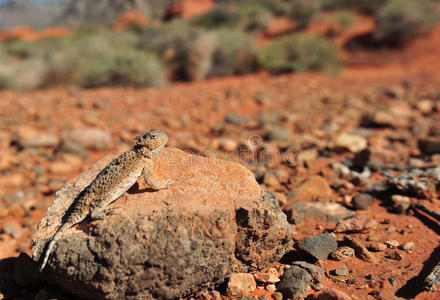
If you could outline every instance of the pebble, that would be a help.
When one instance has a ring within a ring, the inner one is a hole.
[[[24,231],[24,230],[22,227],[18,222],[14,221],[9,221],[2,226],[2,232],[11,236],[16,239],[20,237]]]
[[[336,239],[332,233],[328,233],[321,234],[305,238],[299,241],[298,242],[298,249],[303,251],[307,253],[317,259],[322,260],[327,259],[328,255],[332,252],[337,249],[337,243]]]
[[[356,213],[348,209],[344,206],[338,203],[334,202],[296,202],[286,207],[285,211],[288,216],[289,222],[296,224],[303,222],[305,220],[309,220],[334,223],[340,220],[352,217],[356,215]]]
[[[294,198],[298,199],[310,201],[328,202],[331,198],[333,194],[330,186],[326,180],[321,176],[313,176],[302,183],[299,187],[295,189],[297,196]]]
[[[334,274],[338,276],[348,276],[349,272],[348,268],[345,264],[343,265],[342,265],[334,270],[333,271]]]
[[[245,116],[240,115],[233,113],[227,113],[225,117],[225,122],[228,123],[236,125],[240,125],[246,123],[247,119]]]
[[[398,279],[394,277],[389,277],[388,280],[393,287],[398,281]]]
[[[340,150],[347,150],[353,153],[356,153],[361,151],[367,148],[368,144],[367,140],[365,137],[358,135],[346,133],[341,133],[333,142],[333,144],[331,148],[337,151]]]
[[[344,243],[346,244],[355,250],[355,255],[359,258],[370,263],[377,263],[377,259],[373,254],[369,252],[365,246],[359,240],[349,236],[344,236]]]
[[[312,279],[311,275],[304,269],[298,266],[293,266],[289,268],[289,269],[285,271],[277,287],[277,291],[281,293],[284,297],[282,298],[294,298],[292,299],[301,298],[306,298],[306,291],[308,288]]]
[[[387,245],[383,243],[375,242],[374,242],[370,244],[368,248],[372,251],[379,252],[383,251],[387,249]]]
[[[394,252],[388,253],[386,254],[385,257],[393,260],[399,261],[403,259],[402,255],[396,251],[392,251]]]
[[[367,210],[372,204],[374,199],[371,195],[364,193],[359,193],[361,194],[357,194],[352,200],[352,205],[355,210]]]
[[[377,223],[374,219],[361,217],[355,217],[353,218],[339,221],[336,225],[334,232],[337,233],[360,233],[367,232],[371,229],[375,227]]]
[[[105,130],[97,128],[77,128],[79,129],[72,130],[65,139],[72,141],[77,144],[87,149],[92,150],[104,150],[108,149],[111,145],[111,136],[109,132]]]
[[[385,242],[385,246],[386,245],[391,249],[397,248],[400,244],[397,240],[389,240]]]
[[[347,246],[342,246],[337,249],[330,254],[330,257],[335,260],[338,261],[352,257],[353,257],[355,252],[354,249]]]
[[[89,155],[89,154],[85,147],[82,146],[76,142],[70,139],[64,139],[60,144],[57,149],[57,152],[64,153],[69,153],[77,156],[82,158],[83,159],[87,159]]]
[[[268,291],[272,292],[276,291],[276,285],[274,284],[269,284],[265,286],[265,289]]]
[[[331,288],[326,288],[317,294],[309,295],[306,300],[352,300],[352,298],[343,292],[339,290]]]
[[[249,273],[232,273],[229,279],[229,281],[227,287],[227,295],[230,297],[240,297],[248,295],[253,292],[256,288],[256,283],[253,275]]]
[[[298,266],[306,270],[312,277],[311,283],[311,287],[316,290],[321,290],[323,287],[323,276],[326,271],[327,270],[323,267],[319,266],[303,261],[296,261],[291,264],[297,266]]]
[[[405,250],[410,250],[414,248],[415,244],[412,242],[408,242],[402,245],[401,246],[402,249]]]
[[[228,152],[232,152],[236,150],[238,145],[238,144],[235,140],[227,138],[222,138],[218,140],[219,148],[224,151]]]
[[[411,203],[411,199],[408,197],[400,195],[392,195],[391,197],[393,204],[393,211],[400,214],[405,214],[408,209]]]
[[[267,271],[263,272],[259,272],[254,274],[255,280],[268,284],[273,284],[280,281],[278,272],[277,271],[275,268],[269,268]]]
[[[265,134],[264,138],[269,141],[278,141],[278,142],[282,141],[286,141],[291,135],[291,134],[286,128],[282,127],[276,127],[271,129]]]
[[[440,136],[432,136],[434,137],[429,137],[423,138],[418,140],[418,146],[419,150],[425,154],[429,155],[436,154],[440,153]]]

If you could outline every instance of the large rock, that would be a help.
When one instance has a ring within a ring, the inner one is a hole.
[[[235,163],[188,154],[175,148],[165,148],[155,159],[155,177],[159,179],[174,179],[174,183],[170,188],[158,191],[150,190],[142,180],[110,206],[120,206],[114,213],[98,221],[85,221],[65,233],[55,246],[45,270],[45,276],[52,282],[72,293],[88,299],[153,298],[168,299],[182,297],[196,291],[213,287],[224,282],[226,277],[235,272],[246,272],[258,270],[281,258],[292,246],[292,227],[288,223],[275,198],[270,192],[262,192],[249,169]],[[40,223],[32,239],[34,260],[38,260],[46,240],[52,236],[63,214],[74,198],[117,153],[104,158],[87,171],[65,184],[56,194],[55,200],[48,210],[47,215]]]

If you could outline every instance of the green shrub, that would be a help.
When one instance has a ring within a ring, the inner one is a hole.
[[[340,62],[339,49],[335,46],[321,37],[310,35],[290,35],[276,40],[271,43],[260,52],[259,59],[261,66],[274,74],[278,74],[295,71],[315,71],[322,70],[329,73],[333,73],[339,70]]]
[[[185,79],[185,72],[184,68],[188,54],[198,37],[205,32],[203,29],[191,27],[187,22],[179,20],[163,26],[149,27],[144,30],[141,35],[137,47],[142,50],[158,55],[164,64],[170,76],[176,78]]]
[[[322,9],[348,9],[357,11],[362,13],[369,14],[374,14],[383,6],[389,1],[387,0],[322,0]]]
[[[222,27],[232,27],[236,25],[239,20],[239,16],[236,11],[227,6],[223,5],[217,5],[216,7],[209,11],[203,14],[196,16],[190,20],[192,25],[203,27],[210,29]]]
[[[261,31],[265,30],[268,26],[272,18],[271,12],[264,7],[260,5],[254,4],[241,5],[237,10],[238,20],[237,19],[238,25],[237,23],[238,28],[247,31]]]
[[[352,12],[348,11],[341,11],[336,14],[336,18],[338,22],[342,29],[346,29],[354,25],[356,18],[354,14]]]
[[[159,61],[155,56],[148,53],[142,52],[128,48],[126,49],[116,49],[111,51],[107,51],[96,55],[91,55],[82,59],[74,76],[76,83],[84,87],[94,87],[108,85],[118,85],[147,86],[161,86],[165,84],[166,78],[162,67]]]
[[[292,2],[291,9],[289,15],[297,24],[297,28],[300,29],[306,28],[310,23],[320,8],[319,2],[311,0],[297,0]]]
[[[212,58],[212,65],[208,75],[209,77],[218,76],[224,76],[234,74],[245,74],[256,70],[258,66],[257,57],[257,53],[254,40],[252,37],[242,31],[230,29],[223,29],[215,32],[217,36],[217,45]]]
[[[376,19],[376,30],[374,34],[375,39],[381,43],[397,46],[418,35],[429,31],[438,20],[438,12],[436,6],[431,1],[417,0],[391,0],[377,12]]]

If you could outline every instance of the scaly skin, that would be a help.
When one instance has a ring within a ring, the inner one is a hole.
[[[61,225],[47,245],[40,267],[40,271],[43,270],[46,264],[55,244],[62,236],[64,232],[76,224],[82,221],[89,216],[93,219],[100,219],[115,208],[105,209],[108,205],[117,199],[133,185],[141,175],[143,176],[146,183],[152,188],[157,190],[166,188],[172,184],[172,180],[167,180],[160,182],[156,181],[152,178],[153,166],[152,157],[161,150],[168,140],[166,133],[160,130],[150,130],[146,134],[135,138],[136,143],[132,149],[125,152],[115,159],[100,172],[96,177],[75,199],[62,218]]]

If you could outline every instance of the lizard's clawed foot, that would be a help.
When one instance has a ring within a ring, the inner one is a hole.
[[[96,213],[92,213],[91,216],[92,219],[94,220],[99,219],[103,219],[103,217],[115,210],[120,208],[120,206],[117,206],[113,207],[101,210]]]

